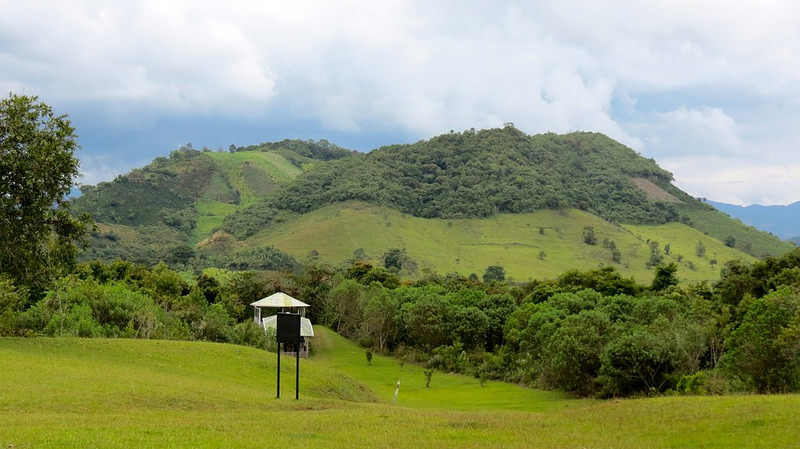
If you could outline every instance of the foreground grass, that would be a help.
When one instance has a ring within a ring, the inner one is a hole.
[[[0,447],[29,448],[209,448],[282,447],[290,443],[312,447],[455,447],[640,448],[800,447],[797,439],[799,395],[668,398],[612,401],[583,401],[492,382],[482,388],[475,379],[436,373],[428,390],[417,368],[376,356],[369,367],[361,349],[320,328],[315,357],[301,361],[301,398],[294,401],[294,363],[283,363],[283,398],[275,399],[275,355],[249,348],[217,344],[157,341],[56,339],[0,339]],[[398,376],[402,378],[398,405],[390,402]]]
[[[321,363],[360,381],[376,394],[380,401],[393,403],[399,406],[420,409],[441,409],[465,411],[483,411],[516,410],[532,412],[551,412],[573,407],[585,407],[597,401],[572,399],[561,393],[537,390],[501,382],[487,382],[483,385],[474,377],[434,372],[430,386],[426,388],[423,368],[413,364],[400,365],[397,359],[374,355],[371,365],[367,364],[365,351],[330,330],[319,328],[314,339],[314,362]],[[397,401],[393,399],[399,380],[400,386]]]

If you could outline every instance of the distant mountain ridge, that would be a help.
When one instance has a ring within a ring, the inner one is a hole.
[[[800,201],[784,206],[771,205],[767,206],[758,204],[747,206],[741,206],[708,200],[707,203],[732,217],[740,219],[744,223],[775,235],[780,238],[800,243]]]

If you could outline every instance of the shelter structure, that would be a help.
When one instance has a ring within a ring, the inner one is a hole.
[[[277,319],[276,315],[278,312],[293,313],[301,315],[301,334],[300,357],[307,357],[309,348],[310,338],[314,336],[313,327],[309,319],[305,318],[305,312],[309,305],[282,292],[278,292],[250,304],[254,309],[254,321],[262,327],[265,331],[270,328],[277,329]],[[295,355],[295,351],[283,351],[283,353],[291,356]]]

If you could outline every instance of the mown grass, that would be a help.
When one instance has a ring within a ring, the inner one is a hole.
[[[510,385],[491,383],[481,388],[477,380],[436,373],[427,390],[418,368],[407,365],[402,369],[391,359],[375,356],[371,367],[358,347],[323,329],[317,329],[316,355],[301,362],[301,398],[294,401],[294,363],[282,363],[283,398],[275,399],[275,355],[249,348],[218,344],[158,341],[53,339],[0,339],[0,424],[0,447],[29,448],[232,448],[304,446],[333,448],[376,447],[476,448],[487,447],[528,448],[686,448],[751,448],[798,447],[796,410],[800,402],[798,395],[671,398],[600,401],[572,400],[560,394],[537,392]],[[384,388],[402,376],[399,404],[392,404]]]
[[[676,261],[679,253],[685,258],[679,265],[678,277],[685,281],[717,280],[722,263],[730,259],[754,260],[751,256],[732,249],[692,228],[677,222],[662,226],[620,226],[578,210],[550,210],[527,214],[501,215],[485,219],[463,219],[443,220],[418,218],[389,209],[362,203],[352,202],[327,207],[302,216],[293,221],[276,225],[247,240],[250,246],[273,245],[301,260],[305,259],[311,250],[315,250],[321,260],[335,264],[351,259],[355,248],[363,248],[373,264],[381,265],[381,255],[391,248],[403,248],[418,265],[417,274],[427,268],[442,274],[452,272],[482,275],[489,265],[502,265],[508,277],[516,281],[555,278],[569,269],[590,270],[607,264],[640,282],[650,282],[654,272],[646,266],[650,256],[649,241],[658,241],[662,252],[665,244],[671,243],[671,256],[665,256],[665,262]],[[587,245],[583,239],[583,229],[590,225],[595,231],[597,245]],[[603,245],[605,239],[613,242],[622,254],[620,263],[613,262],[611,250]],[[697,260],[693,247],[702,240],[707,250],[706,260]],[[708,263],[714,256],[719,260],[717,267]],[[688,261],[693,259],[694,268],[689,268]]]
[[[373,356],[372,363],[368,365],[365,351],[337,334],[324,328],[318,328],[313,344],[315,361],[347,374],[363,383],[382,401],[395,403],[399,406],[426,409],[441,409],[466,411],[521,410],[532,412],[548,412],[591,404],[595,401],[573,399],[561,393],[536,390],[506,383],[489,381],[482,385],[475,377],[435,372],[428,388],[425,384],[424,369],[418,365],[407,363],[401,365],[397,359],[389,357]],[[399,380],[400,385],[397,403],[393,399]]]

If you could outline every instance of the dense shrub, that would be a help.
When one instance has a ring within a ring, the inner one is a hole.
[[[723,364],[733,376],[742,380],[747,387],[763,393],[796,391],[800,390],[800,294],[787,286],[762,298],[748,300],[741,306],[744,310],[742,320],[726,342],[728,350],[723,359]]]

